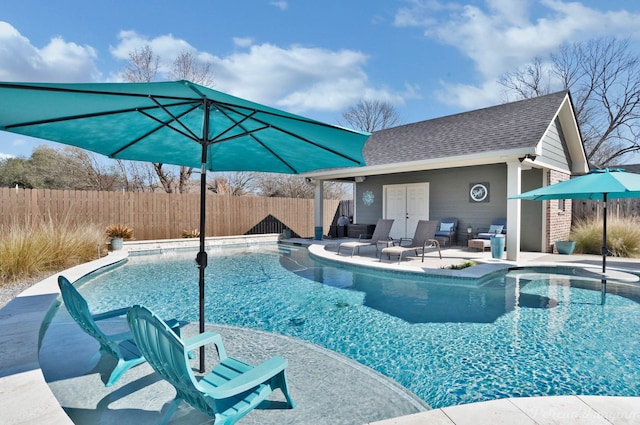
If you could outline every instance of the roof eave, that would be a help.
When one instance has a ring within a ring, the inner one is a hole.
[[[527,154],[534,155],[536,154],[534,147],[522,148],[500,151],[492,151],[481,153],[463,155],[415,161],[350,168],[346,169],[322,170],[303,174],[307,177],[311,177],[324,180],[346,178],[352,178],[358,176],[367,176],[409,172],[473,166],[482,165],[488,165],[516,161]]]

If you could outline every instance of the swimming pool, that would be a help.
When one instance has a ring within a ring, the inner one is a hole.
[[[303,248],[264,245],[256,248],[227,248],[210,252],[206,291],[207,321],[266,330],[300,338],[328,348],[358,361],[397,381],[435,408],[445,406],[507,397],[579,394],[640,396],[640,340],[636,336],[640,315],[640,288],[632,285],[617,286],[609,284],[605,304],[601,303],[600,282],[544,270],[520,270],[500,273],[487,280],[422,279],[393,273],[357,271],[314,262]],[[86,278],[80,289],[94,311],[130,304],[144,304],[162,316],[198,321],[198,285],[193,253],[174,252],[162,255],[130,257],[127,264]]]

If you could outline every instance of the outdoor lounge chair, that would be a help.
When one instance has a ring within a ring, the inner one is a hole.
[[[130,328],[137,345],[155,371],[175,388],[176,396],[170,403],[160,423],[165,424],[175,412],[180,403],[184,401],[206,414],[213,417],[216,425],[233,424],[253,409],[277,388],[281,389],[286,399],[288,409],[295,405],[289,394],[285,370],[287,362],[283,357],[275,356],[255,367],[227,355],[220,335],[212,332],[205,332],[184,340],[174,333],[170,327],[146,307],[136,305],[131,308],[127,315]],[[210,343],[214,344],[218,351],[220,362],[209,374],[198,378],[194,376],[188,357],[188,352]]]
[[[68,279],[63,276],[58,276],[58,283],[64,303],[70,315],[85,332],[97,340],[100,345],[100,350],[89,362],[93,362],[104,353],[116,358],[117,362],[106,383],[107,388],[112,385],[129,369],[146,361],[133,341],[130,332],[106,335],[95,322],[126,315],[130,307],[109,311],[94,315],[90,313],[87,302]],[[173,320],[168,323],[179,333],[179,326],[177,321]]]
[[[479,232],[477,238],[480,239],[489,239],[496,234],[506,234],[506,219],[495,219],[491,224],[489,228],[486,232]]]
[[[435,238],[443,240],[445,247],[448,241],[449,247],[452,247],[453,242],[457,240],[458,219],[454,217],[446,217],[441,220],[440,225],[435,234]]]
[[[387,247],[390,240],[389,234],[394,221],[393,219],[379,219],[373,233],[370,238],[366,238],[367,235],[359,235],[359,241],[344,242],[339,245],[337,253],[339,255],[342,248],[351,248],[351,258],[357,249],[359,255],[360,247],[375,246],[376,250],[376,258],[378,255],[378,245],[383,244]]]
[[[398,264],[400,263],[404,254],[408,252],[414,251],[417,256],[419,250],[422,251],[422,262],[424,262],[425,249],[434,247],[437,248],[440,259],[442,258],[439,241],[435,237],[436,231],[438,228],[438,221],[434,221],[420,220],[417,225],[414,236],[413,238],[401,238],[399,246],[386,247],[382,249],[380,257],[380,262],[383,255],[387,255],[389,259],[393,255],[398,255]],[[409,241],[409,244],[403,246],[403,241]]]

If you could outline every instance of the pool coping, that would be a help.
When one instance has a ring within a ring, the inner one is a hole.
[[[176,249],[197,247],[197,241],[174,240],[170,241],[146,241],[125,243],[125,250],[112,252],[105,257],[56,273],[28,288],[0,309],[0,409],[3,413],[3,421],[8,424],[29,423],[40,423],[73,424],[60,405],[47,384],[39,364],[39,344],[42,328],[51,310],[56,306],[59,294],[56,278],[62,274],[74,281],[95,271],[125,260],[131,252],[159,249],[164,249],[167,242],[175,242]],[[425,423],[460,424],[499,423],[501,418],[508,418],[507,423],[515,424],[534,423],[534,417],[522,407],[532,403],[536,406],[533,410],[546,417],[555,416],[572,420],[566,410],[568,405],[585,406],[576,421],[563,423],[577,423],[586,418],[602,418],[610,423],[619,424],[636,423],[640,415],[640,397],[560,396],[556,397],[534,397],[527,399],[504,399],[443,408],[404,417],[395,418],[375,423],[380,425]],[[279,237],[273,234],[264,236],[207,238],[208,246],[263,242],[277,242]],[[310,251],[326,256],[333,255],[332,262],[337,255],[326,250],[325,245],[307,241]],[[476,266],[465,273],[490,273],[500,268]],[[564,263],[582,267],[597,275],[593,264],[569,261]],[[462,271],[430,269],[442,275],[460,275]],[[387,263],[377,266],[372,261],[367,267],[395,269]],[[632,260],[624,263],[638,270],[638,260]],[[357,258],[352,261],[349,256],[347,262],[358,266]],[[515,265],[505,262],[499,267],[511,267]],[[482,422],[477,415],[484,415],[488,422]],[[624,268],[612,267],[610,269],[624,272]],[[513,409],[519,414],[514,416]]]
[[[107,256],[65,270],[50,276],[28,288],[6,304],[0,311],[0,389],[0,406],[3,422],[7,424],[40,423],[73,424],[60,405],[46,382],[39,363],[39,344],[43,327],[49,314],[59,302],[58,276],[63,275],[73,282],[93,272],[125,260],[132,253],[143,251],[149,252],[160,249],[192,249],[198,246],[199,239],[177,239],[173,240],[143,241],[125,242],[123,250],[109,252]],[[206,246],[251,245],[258,243],[273,243],[278,241],[278,234],[228,237],[214,237],[206,238]]]
[[[21,293],[0,310],[0,385],[3,389],[0,398],[0,409],[3,413],[3,421],[8,424],[27,423],[42,423],[73,424],[60,405],[47,384],[39,364],[39,344],[42,327],[49,313],[58,301],[59,291],[57,283],[58,276],[62,274],[74,281],[101,268],[109,266],[125,260],[128,255],[127,251],[109,252],[106,257],[83,264],[53,275],[37,283]]]

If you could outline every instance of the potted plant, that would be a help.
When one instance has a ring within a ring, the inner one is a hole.
[[[124,240],[129,240],[133,239],[133,229],[125,225],[117,224],[107,226],[106,231],[107,236],[112,240],[110,242],[112,250],[118,250],[122,249]]]

